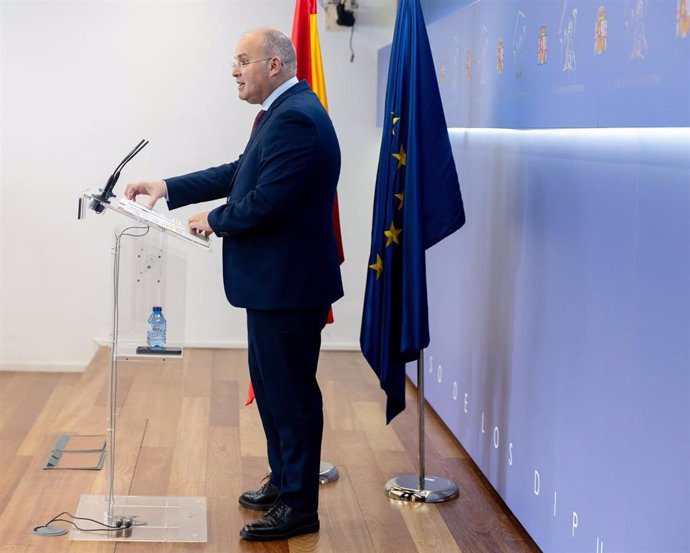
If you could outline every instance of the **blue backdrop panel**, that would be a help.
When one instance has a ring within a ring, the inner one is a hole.
[[[428,281],[432,340],[425,359],[428,369],[427,398],[538,544],[547,552],[602,551],[689,552],[687,514],[690,510],[690,478],[687,468],[690,444],[690,129],[615,131],[541,131],[451,130],[468,216],[466,227],[428,252]]]
[[[431,345],[425,353],[428,400],[541,548],[547,552],[606,552],[687,553],[690,549],[690,472],[687,467],[690,456],[690,128],[690,19],[683,19],[685,0],[516,0],[423,0],[446,117],[450,130],[468,221],[465,227],[427,252]],[[389,49],[380,51],[380,96],[384,95]],[[542,24],[546,51],[539,52]],[[410,366],[407,373],[414,379],[417,368]]]
[[[429,24],[430,41],[449,127],[553,128],[574,127],[686,126],[690,124],[690,15],[683,16],[685,0],[479,0]]]

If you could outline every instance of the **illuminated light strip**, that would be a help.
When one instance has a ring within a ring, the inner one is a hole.
[[[546,129],[525,129],[491,128],[465,128],[451,127],[447,130],[452,134],[484,134],[488,135],[493,134],[514,135],[518,134],[541,135],[583,137],[595,136],[599,137],[610,136],[620,136],[624,137],[639,136],[655,136],[662,135],[668,137],[690,137],[690,127],[622,127],[600,128],[568,128]]]

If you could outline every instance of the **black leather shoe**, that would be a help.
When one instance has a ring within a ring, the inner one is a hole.
[[[295,536],[312,533],[319,531],[320,525],[317,512],[305,513],[294,510],[279,499],[272,508],[262,517],[256,521],[246,524],[239,534],[242,538],[254,541],[262,541],[283,540]]]
[[[245,491],[239,498],[239,502],[243,507],[254,510],[269,510],[277,500],[279,495],[278,487],[273,484],[269,480],[256,491]]]

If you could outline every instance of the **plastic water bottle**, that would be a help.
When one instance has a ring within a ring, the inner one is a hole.
[[[147,332],[147,343],[150,348],[165,348],[166,344],[166,338],[167,322],[162,313],[162,307],[158,306],[154,306],[151,314],[148,319]]]

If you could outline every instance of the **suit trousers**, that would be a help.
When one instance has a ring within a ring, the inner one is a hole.
[[[323,425],[322,397],[316,378],[322,331],[326,323],[329,307],[299,310],[259,310],[247,309],[247,316],[250,376],[267,442],[268,459],[271,471],[271,481],[280,491],[280,498],[288,505],[300,512],[316,512],[318,507],[319,474]]]

